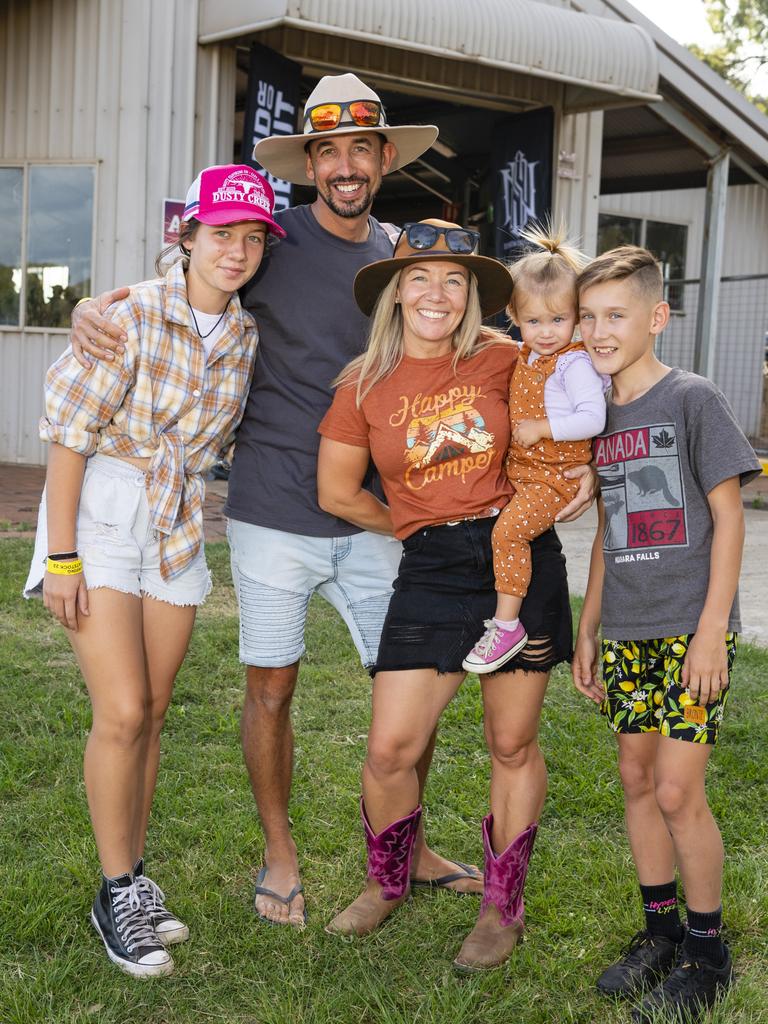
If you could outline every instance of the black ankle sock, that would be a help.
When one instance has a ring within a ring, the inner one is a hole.
[[[653,935],[664,936],[678,942],[682,939],[683,931],[678,909],[676,881],[672,880],[669,884],[649,886],[640,885],[647,930]]]
[[[725,959],[725,948],[721,937],[722,923],[722,907],[710,913],[698,913],[687,907],[687,924],[688,928],[684,943],[684,947],[687,954],[694,959],[703,958],[716,965],[721,965]]]

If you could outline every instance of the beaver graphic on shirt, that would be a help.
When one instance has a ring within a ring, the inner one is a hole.
[[[649,494],[660,493],[668,504],[678,508],[680,504],[669,490],[666,474],[661,468],[654,466],[644,466],[637,470],[628,472],[627,477],[638,489],[641,496]]]

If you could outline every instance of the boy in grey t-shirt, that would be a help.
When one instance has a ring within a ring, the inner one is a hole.
[[[669,307],[663,300],[662,275],[651,252],[629,245],[601,255],[582,272],[578,282],[581,332],[596,369],[613,379],[605,431],[593,444],[601,484],[598,529],[572,669],[576,688],[600,705],[617,736],[628,832],[645,911],[646,927],[632,941],[626,953],[602,973],[596,985],[604,995],[644,995],[631,1020],[646,1024],[659,1014],[697,1019],[733,981],[732,958],[721,937],[722,839],[705,797],[705,769],[722,721],[740,624],[737,589],[744,533],[740,485],[761,471],[759,463],[721,393],[707,379],[663,365],[654,354],[654,340],[668,323]],[[687,927],[684,931],[677,908],[675,865],[679,868],[687,900]],[[597,677],[598,635],[602,617],[603,683]]]

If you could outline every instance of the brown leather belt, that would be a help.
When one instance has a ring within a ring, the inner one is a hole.
[[[484,519],[493,517],[499,514],[501,509],[495,506],[490,507],[490,508],[479,513],[458,519],[435,525],[455,526],[465,522]]]

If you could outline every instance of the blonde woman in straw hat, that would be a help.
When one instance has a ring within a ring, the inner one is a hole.
[[[341,373],[333,404],[320,425],[319,498],[324,509],[366,529],[402,539],[403,552],[374,670],[373,711],[363,776],[362,819],[368,854],[368,881],[362,894],[330,923],[328,931],[360,935],[373,931],[410,894],[410,861],[421,812],[417,766],[442,713],[467,675],[461,664],[496,605],[490,532],[513,491],[503,466],[510,435],[508,408],[509,383],[518,349],[507,337],[482,326],[482,319],[506,307],[512,288],[511,276],[500,262],[476,255],[477,234],[445,221],[431,220],[405,226],[391,259],[376,262],[357,273],[354,295],[362,311],[372,316],[368,350]],[[491,812],[483,823],[485,886],[479,918],[454,963],[459,970],[475,972],[505,962],[523,932],[523,889],[546,787],[546,771],[536,736],[550,668],[571,656],[571,622],[564,559],[553,529],[532,542],[533,575],[524,606],[531,643],[501,673],[481,678],[486,734],[491,760]],[[381,473],[387,505],[362,487],[370,457]],[[583,504],[579,500],[563,511],[566,516]],[[589,477],[584,466],[573,475]]]
[[[368,323],[352,296],[352,282],[360,267],[392,256],[392,240],[369,211],[384,176],[422,154],[437,138],[436,126],[390,125],[380,97],[352,74],[323,77],[308,98],[299,134],[261,140],[254,157],[274,175],[318,190],[313,204],[279,211],[275,217],[290,237],[269,252],[258,274],[242,291],[243,305],[256,317],[261,338],[249,397],[238,436],[226,510],[240,613],[240,658],[247,668],[247,686],[242,718],[243,749],[265,836],[264,862],[257,879],[254,908],[263,921],[302,927],[306,915],[298,855],[287,814],[294,759],[290,709],[304,647],[305,610],[314,591],[333,603],[344,618],[365,667],[374,663],[401,549],[391,538],[365,531],[320,509],[316,499],[318,425],[332,400],[331,380],[363,349]],[[483,882],[476,868],[460,868],[428,848],[419,833],[411,866],[416,880],[439,883],[459,892],[481,892]],[[72,348],[101,358],[105,343],[117,345],[118,326],[99,314],[121,291],[80,306]],[[420,767],[423,779],[432,754],[429,748]]]

